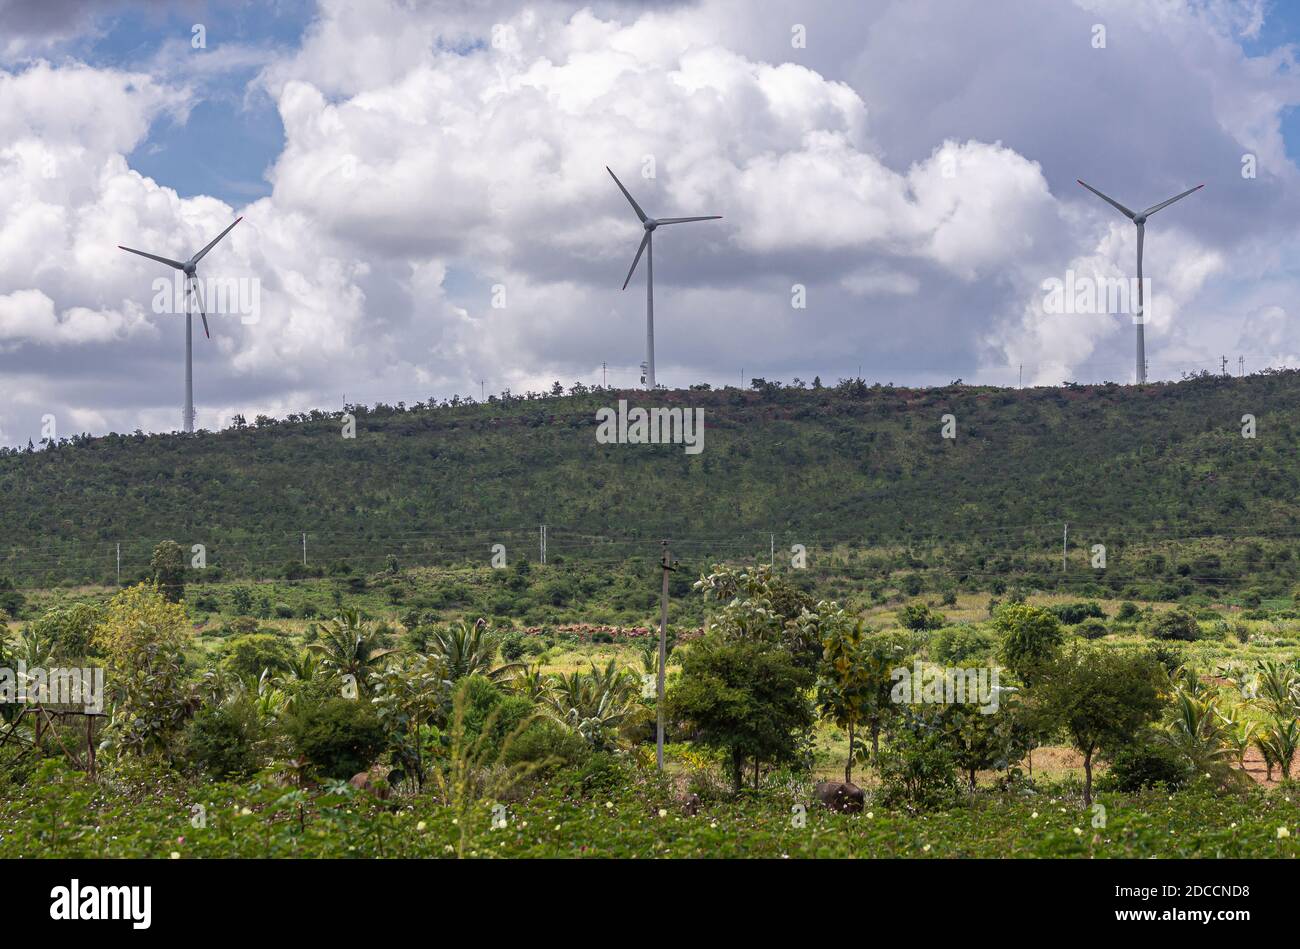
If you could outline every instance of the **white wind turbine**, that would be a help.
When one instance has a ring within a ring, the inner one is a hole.
[[[647,388],[653,390],[656,386],[654,348],[653,304],[653,265],[652,234],[659,226],[708,220],[721,219],[717,215],[659,219],[649,218],[610,169],[606,166],[609,173],[632,207],[642,224],[645,233],[623,286],[625,291],[644,251],[647,259],[647,352],[645,381]]]
[[[120,245],[120,249],[163,263],[185,274],[185,300],[186,334],[185,379],[186,396],[183,414],[183,431],[193,433],[195,417],[193,397],[192,350],[192,313],[190,307],[190,293],[194,293],[197,299],[206,337],[210,337],[201,290],[197,276],[197,266],[204,256],[242,220],[242,215],[187,261],[182,262]]]
[[[1079,184],[1100,197],[1134,222],[1137,229],[1137,266],[1138,310],[1136,323],[1136,358],[1137,384],[1146,383],[1146,365],[1144,340],[1143,253],[1145,223],[1149,216],[1198,190],[1205,185],[1198,185],[1139,213],[1133,212],[1110,197],[1077,178]]]

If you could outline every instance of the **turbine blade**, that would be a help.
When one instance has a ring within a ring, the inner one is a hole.
[[[181,262],[120,245],[118,245],[120,249],[163,263],[168,265],[176,269],[184,269],[185,264]]]
[[[702,216],[677,218],[657,219],[658,225],[665,225],[700,221],[721,219],[721,216],[715,215],[709,216]]]
[[[242,216],[238,218],[191,259],[190,263],[197,263],[223,238],[242,220]]]
[[[1100,191],[1089,185],[1080,179],[1076,179],[1079,184],[1100,197],[1118,210],[1130,219],[1136,218],[1136,214],[1132,211]]]
[[[647,216],[609,167],[606,166],[607,170],[617,185],[631,205],[642,223],[646,222]]]
[[[1143,216],[1149,216],[1198,190],[1205,186],[1201,184],[1146,210]]]
[[[201,286],[196,274],[192,279],[196,298],[199,304],[200,312],[206,337],[210,339],[210,335],[208,323],[206,319],[205,305],[202,297]]]
[[[624,283],[623,288],[625,290],[634,272],[651,237],[651,231],[646,231]]]

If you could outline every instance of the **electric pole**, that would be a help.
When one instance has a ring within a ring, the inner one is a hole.
[[[1221,357],[1221,374],[1227,377],[1228,373],[1228,368],[1227,370],[1228,361],[1226,355]]]
[[[1244,356],[1239,356],[1238,363],[1239,361],[1239,376],[1244,378]]]
[[[306,532],[302,532],[301,538],[302,542],[302,560],[304,567],[307,565],[307,536]]]
[[[1065,573],[1067,568],[1068,534],[1068,521],[1064,526],[1063,544],[1062,553],[1062,572]]]
[[[670,560],[669,542],[665,539],[661,542],[662,546],[661,568],[662,572],[661,599],[656,694],[657,698],[656,705],[657,724],[656,733],[656,757],[658,771],[663,772],[665,682],[667,649],[666,645],[669,584],[669,573],[677,569]]]
[[[546,525],[539,525],[539,552],[541,564],[546,564],[546,549],[547,543],[546,530]]]
[[[607,388],[607,365],[605,361],[602,361],[602,388]]]
[[[116,548],[116,569],[117,585],[121,587],[121,565],[120,542],[116,542],[115,546]]]

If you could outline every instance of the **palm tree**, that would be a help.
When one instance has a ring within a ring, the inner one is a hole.
[[[1256,671],[1257,689],[1257,697],[1264,709],[1276,719],[1281,720],[1295,717],[1300,696],[1300,676],[1295,667],[1275,659],[1262,659],[1258,662]]]
[[[337,617],[320,627],[322,639],[308,647],[320,656],[320,666],[342,677],[350,678],[360,691],[366,691],[370,676],[378,667],[380,659],[395,651],[378,645],[372,624],[364,622],[357,610],[345,610]]]
[[[437,658],[443,665],[446,678],[450,684],[468,676],[479,675],[495,681],[522,668],[522,663],[511,663],[500,666],[494,665],[501,641],[499,636],[488,629],[486,620],[481,618],[473,623],[462,621],[430,635],[427,648],[429,655]]]
[[[1264,728],[1255,739],[1256,745],[1264,756],[1270,778],[1273,764],[1279,768],[1279,781],[1290,782],[1292,765],[1296,753],[1300,748],[1300,723],[1295,718],[1286,721],[1274,720],[1270,727]]]
[[[611,734],[634,721],[639,710],[639,684],[634,677],[618,668],[612,658],[603,670],[593,663],[589,672],[576,671],[555,676],[546,701],[554,718],[574,730],[596,749],[603,749],[612,741]]]
[[[1164,731],[1164,738],[1187,762],[1196,773],[1212,775],[1225,782],[1239,779],[1243,774],[1230,766],[1236,753],[1231,720],[1220,711],[1218,695],[1207,695],[1200,699],[1181,687],[1174,692],[1174,715]]]

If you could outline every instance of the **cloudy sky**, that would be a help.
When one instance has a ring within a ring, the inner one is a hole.
[[[1133,325],[1127,316],[1047,313],[1044,280],[1131,276],[1136,242],[1134,226],[1074,182],[1081,177],[1138,210],[1202,182],[1206,188],[1151,219],[1144,258],[1157,303],[1146,331],[1151,377],[1173,379],[1244,357],[1247,371],[1299,363],[1300,221],[1299,12],[1266,0],[715,0],[640,2],[346,0],[158,3],[125,0],[0,0],[0,444],[27,444],[52,414],[58,433],[177,429],[183,397],[184,319],[154,284],[166,268],[116,249],[119,243],[185,259],[241,214],[244,221],[203,261],[201,276],[237,289],[205,338],[196,324],[194,385],[199,428],[220,428],[234,413],[275,415],[350,402],[404,401],[586,381],[634,386],[644,354],[644,274],[620,291],[641,231],[604,169],[609,164],[652,216],[722,214],[725,219],[660,231],[655,254],[658,377],[668,386],[816,376],[923,385],[953,381],[1025,384],[1134,379]]]

